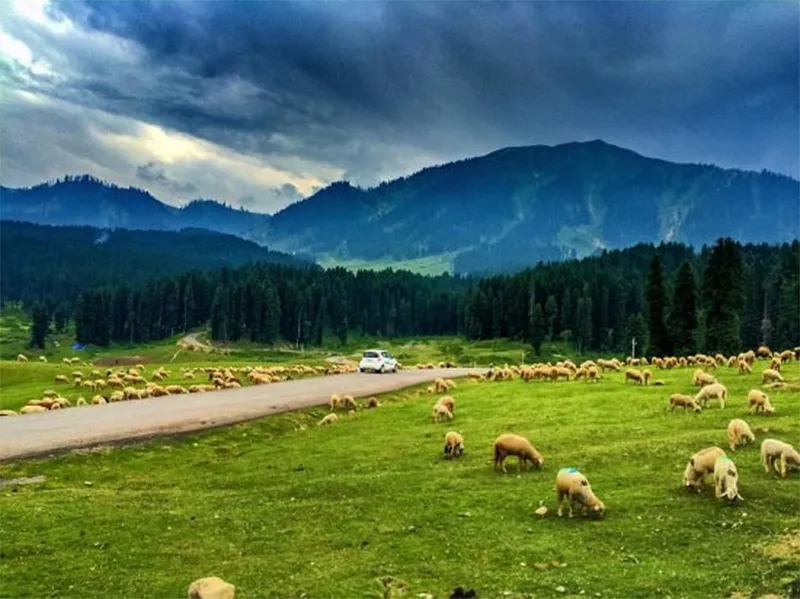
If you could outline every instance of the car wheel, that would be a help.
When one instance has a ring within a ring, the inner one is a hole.
[[[384,366],[381,366],[377,371],[378,374],[383,374],[384,370]]]

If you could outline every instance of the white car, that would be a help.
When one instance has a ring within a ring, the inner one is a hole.
[[[365,351],[359,364],[359,371],[362,372],[370,371],[378,373],[391,372],[396,372],[398,367],[398,362],[388,351],[379,349],[375,349]]]

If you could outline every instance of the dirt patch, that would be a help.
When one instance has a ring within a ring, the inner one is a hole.
[[[774,543],[763,545],[761,548],[762,552],[767,556],[774,559],[786,560],[800,563],[800,531],[794,531],[781,537]]]
[[[146,364],[150,362],[150,359],[146,357],[136,356],[112,356],[98,359],[93,361],[94,365],[103,366]]]

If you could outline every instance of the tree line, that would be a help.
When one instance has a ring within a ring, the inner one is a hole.
[[[537,353],[545,342],[562,341],[579,352],[630,352],[634,341],[636,354],[681,355],[701,351],[731,353],[763,343],[781,347],[800,345],[800,244],[746,245],[722,238],[713,246],[696,251],[682,244],[641,245],[580,260],[543,264],[516,274],[477,278],[445,275],[430,277],[392,269],[378,272],[262,264],[185,273],[140,284],[126,283],[88,288],[76,297],[73,314],[77,341],[104,346],[113,343],[139,343],[157,340],[207,325],[214,341],[290,342],[299,346],[318,346],[329,339],[345,344],[350,334],[392,337],[459,334],[469,339],[516,338],[531,344]],[[58,329],[70,315],[56,314],[43,303],[33,310],[40,343],[50,317]]]

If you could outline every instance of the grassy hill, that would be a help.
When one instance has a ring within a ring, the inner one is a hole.
[[[434,397],[413,389],[381,398],[382,407],[344,416],[333,427],[315,427],[327,408],[295,412],[188,437],[0,466],[2,479],[43,475],[47,481],[0,492],[3,593],[12,596],[49,596],[74,592],[83,597],[134,596],[180,596],[193,579],[215,574],[237,585],[237,597],[395,597],[376,578],[392,577],[407,584],[407,596],[448,597],[456,586],[475,590],[478,597],[722,597],[796,593],[799,582],[800,478],[795,472],[785,481],[762,471],[757,446],[767,435],[799,444],[800,403],[797,386],[769,392],[778,411],[771,417],[747,416],[746,390],[759,386],[758,375],[740,376],[725,368],[716,372],[731,392],[727,409],[710,408],[699,414],[665,411],[669,393],[692,391],[690,369],[656,373],[667,386],[642,388],[624,384],[621,374],[609,374],[599,383],[458,383],[454,421],[436,424],[429,417]],[[734,417],[746,417],[757,435],[757,444],[729,453],[737,463],[744,502],[732,507],[714,499],[712,488],[693,495],[681,487],[682,472],[691,453],[713,444],[725,447],[725,426]],[[553,485],[558,468],[570,466],[585,472],[608,511],[604,520],[556,518]],[[492,441],[506,430],[527,435],[546,458],[543,470],[517,472],[512,457],[507,475],[491,471]],[[447,430],[457,430],[465,436],[466,453],[457,461],[442,460],[442,440]],[[796,383],[800,378],[800,363],[792,362],[784,374]],[[542,504],[551,511],[543,518],[533,513]]]

